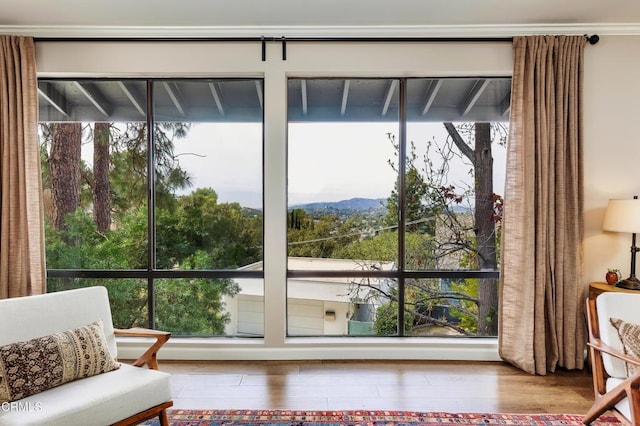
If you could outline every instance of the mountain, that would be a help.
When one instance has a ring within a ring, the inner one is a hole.
[[[387,199],[383,198],[370,199],[372,198],[352,198],[352,199],[333,202],[319,202],[295,205],[290,207],[290,209],[301,209],[308,212],[331,211],[349,211],[358,212],[385,209]]]

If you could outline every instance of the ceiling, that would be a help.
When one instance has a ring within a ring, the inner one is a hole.
[[[362,122],[399,121],[400,81],[396,79],[332,79],[290,79],[288,85],[288,121],[293,122]],[[189,79],[183,80],[154,80],[151,87],[154,117],[156,121],[202,122],[261,122],[263,115],[263,84],[261,79]],[[436,79],[418,78],[408,79],[406,85],[406,116],[409,121],[438,122],[444,121],[463,122],[507,121],[510,104],[510,78],[454,78]],[[39,95],[39,117],[41,121],[82,121],[86,122],[145,121],[147,109],[146,80],[54,80],[40,79],[38,83]]]
[[[587,32],[613,33],[630,32],[637,34],[640,23],[640,1],[634,0],[371,0],[107,0],[93,0],[81,2],[73,0],[0,0],[0,32],[40,37],[67,36],[164,36],[231,35],[267,35],[280,36],[324,34],[341,35],[460,35],[481,33],[488,35],[552,32],[574,33]]]

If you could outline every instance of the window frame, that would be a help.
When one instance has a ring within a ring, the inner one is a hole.
[[[147,281],[147,326],[155,330],[155,281],[159,279],[190,279],[201,278],[206,279],[233,278],[260,279],[264,284],[265,270],[218,269],[180,270],[161,269],[156,267],[156,231],[155,148],[154,131],[146,131],[146,138],[147,176],[146,180],[147,194],[147,269],[102,269],[46,268],[47,280],[64,278],[73,279],[141,279]],[[153,129],[155,125],[154,112],[154,84],[166,81],[208,81],[212,77],[177,77],[173,78],[133,77],[108,78],[102,77],[70,77],[38,77],[38,84],[42,81],[129,81],[144,81],[146,87],[145,94],[146,110],[145,121],[147,129]],[[261,119],[262,130],[261,151],[261,187],[262,195],[261,206],[263,213],[265,204],[264,195],[265,176],[264,163],[265,159],[264,114],[263,108]],[[245,78],[227,77],[233,80],[261,81],[262,95],[264,99],[264,77],[249,77]],[[261,231],[262,259],[264,263],[265,223],[263,214]],[[261,338],[264,336],[241,336],[249,338]],[[215,79],[224,79],[224,77],[215,77]]]
[[[398,142],[399,146],[398,159],[398,198],[397,203],[399,207],[396,268],[392,270],[363,270],[359,271],[331,270],[298,270],[289,268],[288,261],[286,274],[287,280],[287,290],[290,279],[311,278],[358,278],[391,279],[396,280],[398,295],[397,324],[397,335],[371,336],[366,337],[381,337],[402,338],[406,337],[421,338],[421,337],[405,333],[404,327],[399,326],[405,322],[405,301],[406,280],[413,279],[441,278],[446,279],[500,279],[499,269],[489,271],[480,269],[470,270],[427,269],[419,270],[406,268],[406,248],[405,244],[406,228],[406,189],[407,151],[407,89],[409,80],[419,79],[428,77],[390,77],[386,76],[377,78],[388,80],[397,80],[399,88],[399,112],[398,116],[399,126]],[[338,78],[336,77],[297,77],[293,75],[288,75],[288,80],[312,80],[318,78]],[[290,335],[289,317],[287,315],[287,337],[291,338],[318,337],[323,336]],[[475,78],[480,79],[503,78],[507,77],[477,76],[438,77],[441,78]],[[494,337],[477,335],[465,337],[476,338]],[[351,76],[346,78],[354,79],[362,77]],[[364,336],[350,336],[358,339]],[[375,77],[366,77],[366,79],[375,79]],[[287,306],[290,300],[287,296]]]

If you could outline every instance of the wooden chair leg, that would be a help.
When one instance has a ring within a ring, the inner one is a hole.
[[[159,413],[159,417],[160,425],[163,426],[169,426],[168,415],[166,410],[167,409],[163,410]]]
[[[167,411],[165,411],[173,405],[173,401],[168,401],[150,408],[144,411],[122,420],[111,425],[112,426],[130,426],[137,425],[144,421],[157,417],[158,417],[162,426],[169,426]]]
[[[627,391],[629,378],[605,394],[597,396],[595,402],[584,417],[583,422],[585,424],[589,424],[610,409],[614,408],[616,404],[628,396]]]

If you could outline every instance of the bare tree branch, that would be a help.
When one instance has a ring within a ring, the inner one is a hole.
[[[425,321],[426,325],[431,324],[451,329],[461,334],[466,335],[470,335],[469,331],[466,330],[454,324],[450,323],[445,320],[441,320],[422,314],[417,313],[413,313],[414,315],[419,317]]]
[[[475,158],[474,150],[466,143],[457,130],[454,125],[450,122],[444,122],[444,126],[455,144],[462,153],[466,157],[475,165]]]

